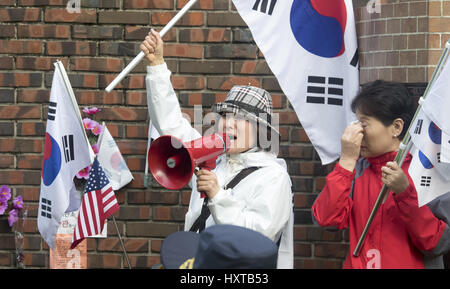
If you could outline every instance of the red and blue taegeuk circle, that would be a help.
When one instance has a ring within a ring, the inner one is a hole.
[[[342,55],[345,51],[344,35],[346,27],[347,17],[346,5],[344,0],[294,0],[291,8],[290,17],[291,28],[297,42],[306,50],[315,55],[326,58],[332,58]]]
[[[434,167],[430,160],[419,150],[418,155],[420,161],[422,165],[425,169],[432,169]]]
[[[58,175],[61,167],[61,151],[58,144],[54,138],[47,132],[45,135],[45,141],[43,161],[42,168],[42,175],[43,183],[47,186],[51,185]]]
[[[430,138],[433,143],[440,145],[442,141],[442,132],[440,128],[433,122],[431,122],[428,129],[428,133]]]

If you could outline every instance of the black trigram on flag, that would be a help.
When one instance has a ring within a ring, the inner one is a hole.
[[[63,147],[65,159],[66,163],[70,161],[74,160],[74,144],[73,135],[66,135],[62,137]]]
[[[414,134],[420,134],[421,132],[422,127],[423,123],[423,119],[418,119],[417,124],[414,131]]]
[[[256,0],[254,5],[252,9],[256,11],[258,11],[258,7],[259,9],[259,11],[263,13],[267,13],[268,15],[272,15],[274,9],[276,4],[277,0]],[[267,10],[269,2],[270,2],[269,9]]]
[[[359,61],[358,49],[356,49],[356,50],[353,57],[352,58],[351,63],[350,61],[350,65],[354,66],[355,67],[356,67]]]
[[[47,119],[53,121],[55,120],[56,112],[57,103],[53,102],[49,102],[48,115]]]
[[[48,200],[44,198],[41,198],[41,216],[46,217],[50,219],[52,218],[51,211],[51,200]]]
[[[308,76],[308,81],[306,103],[325,104],[343,106],[343,85],[344,79],[340,78],[331,77],[313,76]]]
[[[421,176],[421,180],[420,185],[421,186],[429,187],[431,183],[431,176]]]

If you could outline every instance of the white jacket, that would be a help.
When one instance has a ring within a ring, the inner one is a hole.
[[[275,154],[254,148],[244,153],[233,155],[221,155],[217,160],[217,167],[213,171],[217,176],[219,184],[222,188],[213,199],[209,200],[208,205],[212,215],[206,220],[206,227],[216,224],[230,224],[245,227],[260,232],[275,242],[280,240],[277,268],[293,268],[293,211],[291,183],[284,160],[277,158]],[[180,106],[170,80],[171,73],[167,68],[166,64],[155,66],[148,66],[146,80],[148,108],[152,123],[161,135],[172,135],[179,138],[185,142],[201,137],[200,133],[192,127],[189,121],[182,117]],[[196,176],[194,175],[190,183],[192,190],[188,211],[185,218],[185,231],[189,229],[200,214],[203,200],[196,188]],[[233,189],[224,190],[223,188],[239,171],[250,166],[262,167],[245,178]]]

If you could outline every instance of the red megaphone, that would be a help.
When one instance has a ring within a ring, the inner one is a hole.
[[[162,136],[152,142],[149,150],[148,159],[149,168],[156,181],[165,188],[174,190],[182,188],[187,185],[191,178],[196,167],[211,170],[216,167],[216,160],[218,156],[224,153],[228,150],[230,143],[229,137],[225,134],[216,134],[218,133],[196,139],[189,142],[183,142],[179,139],[173,136],[168,135]],[[202,198],[207,195],[202,193]]]

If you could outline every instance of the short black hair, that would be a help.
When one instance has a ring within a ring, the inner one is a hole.
[[[404,122],[404,126],[402,131],[398,138],[402,140],[408,129],[413,117],[415,109],[413,98],[409,93],[406,85],[396,82],[392,82],[381,80],[378,80],[364,85],[359,93],[352,102],[351,108],[354,113],[358,110],[363,114],[374,117],[383,123],[386,127],[392,124],[396,118],[401,118]]]

